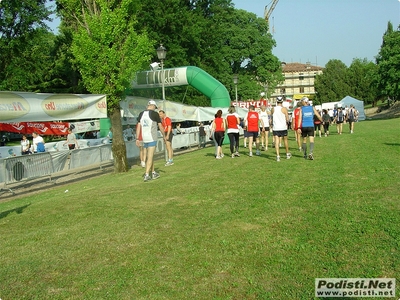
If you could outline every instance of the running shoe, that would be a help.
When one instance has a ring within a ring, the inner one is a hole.
[[[141,167],[144,168],[146,167],[144,166],[146,166],[144,161],[141,161]]]
[[[260,150],[256,150],[256,155],[259,156],[261,155]]]
[[[158,173],[154,172],[152,174],[152,179],[156,179],[160,177],[160,175]]]
[[[279,162],[280,162],[280,156],[276,156],[276,161]]]
[[[238,157],[240,157],[240,155],[237,151],[234,155]]]
[[[167,161],[165,165],[166,166],[170,166],[174,164],[174,162],[172,161]]]
[[[291,153],[287,153],[286,156],[287,159],[290,159],[292,157]]]
[[[308,156],[308,157],[310,160],[314,160],[313,154],[311,152]]]
[[[235,154],[231,154],[231,158],[234,158],[235,156]]]
[[[216,159],[222,159],[222,157],[220,156],[216,156]]]
[[[148,182],[149,181],[153,179],[149,176],[150,175],[145,174],[144,178],[144,182]]]
[[[251,152],[249,152],[249,157],[252,157],[253,155],[253,153]]]

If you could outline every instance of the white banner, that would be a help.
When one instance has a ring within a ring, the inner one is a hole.
[[[105,95],[67,94],[53,94],[39,93],[17,92],[0,92],[0,122],[24,122],[65,120],[88,119],[107,118],[107,104]]]
[[[221,109],[224,117],[228,112],[228,108],[198,107],[165,100],[155,100],[157,104],[158,110],[164,110],[169,118],[174,122],[184,121],[184,120],[201,122],[213,120],[217,111]],[[130,120],[135,120],[135,122],[126,122],[130,124],[136,124],[137,117],[141,111],[145,110],[149,99],[145,98],[128,96],[125,101],[120,102],[121,111],[123,119]],[[236,107],[236,110],[240,118],[244,118],[248,110],[247,108],[240,107]]]

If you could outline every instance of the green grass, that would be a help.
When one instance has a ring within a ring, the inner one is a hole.
[[[164,167],[161,161],[155,162],[162,178],[145,184],[142,180],[143,169],[136,167],[126,174],[111,174],[53,189],[26,198],[0,203],[0,299],[314,299],[314,278],[331,277],[354,278],[397,277],[400,272],[400,188],[399,184],[400,156],[399,119],[357,122],[354,134],[336,135],[333,127],[331,137],[316,138],[314,161],[304,160],[299,152],[295,150],[295,142],[291,131],[292,159],[277,162],[271,148],[260,157],[249,157],[245,155],[247,149],[242,149],[240,158],[230,159],[228,145],[224,145],[226,157],[221,160],[214,160],[212,147],[177,156],[173,167]]]

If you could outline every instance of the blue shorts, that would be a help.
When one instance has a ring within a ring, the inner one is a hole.
[[[255,139],[259,137],[259,133],[257,130],[256,132],[248,131],[247,133],[249,138],[252,137],[254,138],[252,139]]]
[[[143,146],[144,148],[155,147],[157,145],[157,141],[155,141],[146,143],[144,141]]]

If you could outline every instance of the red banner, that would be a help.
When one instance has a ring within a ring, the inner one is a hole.
[[[69,122],[21,122],[19,123],[0,123],[0,131],[11,132],[23,134],[32,134],[34,131],[41,135],[67,135],[68,133],[67,131],[69,127]]]

